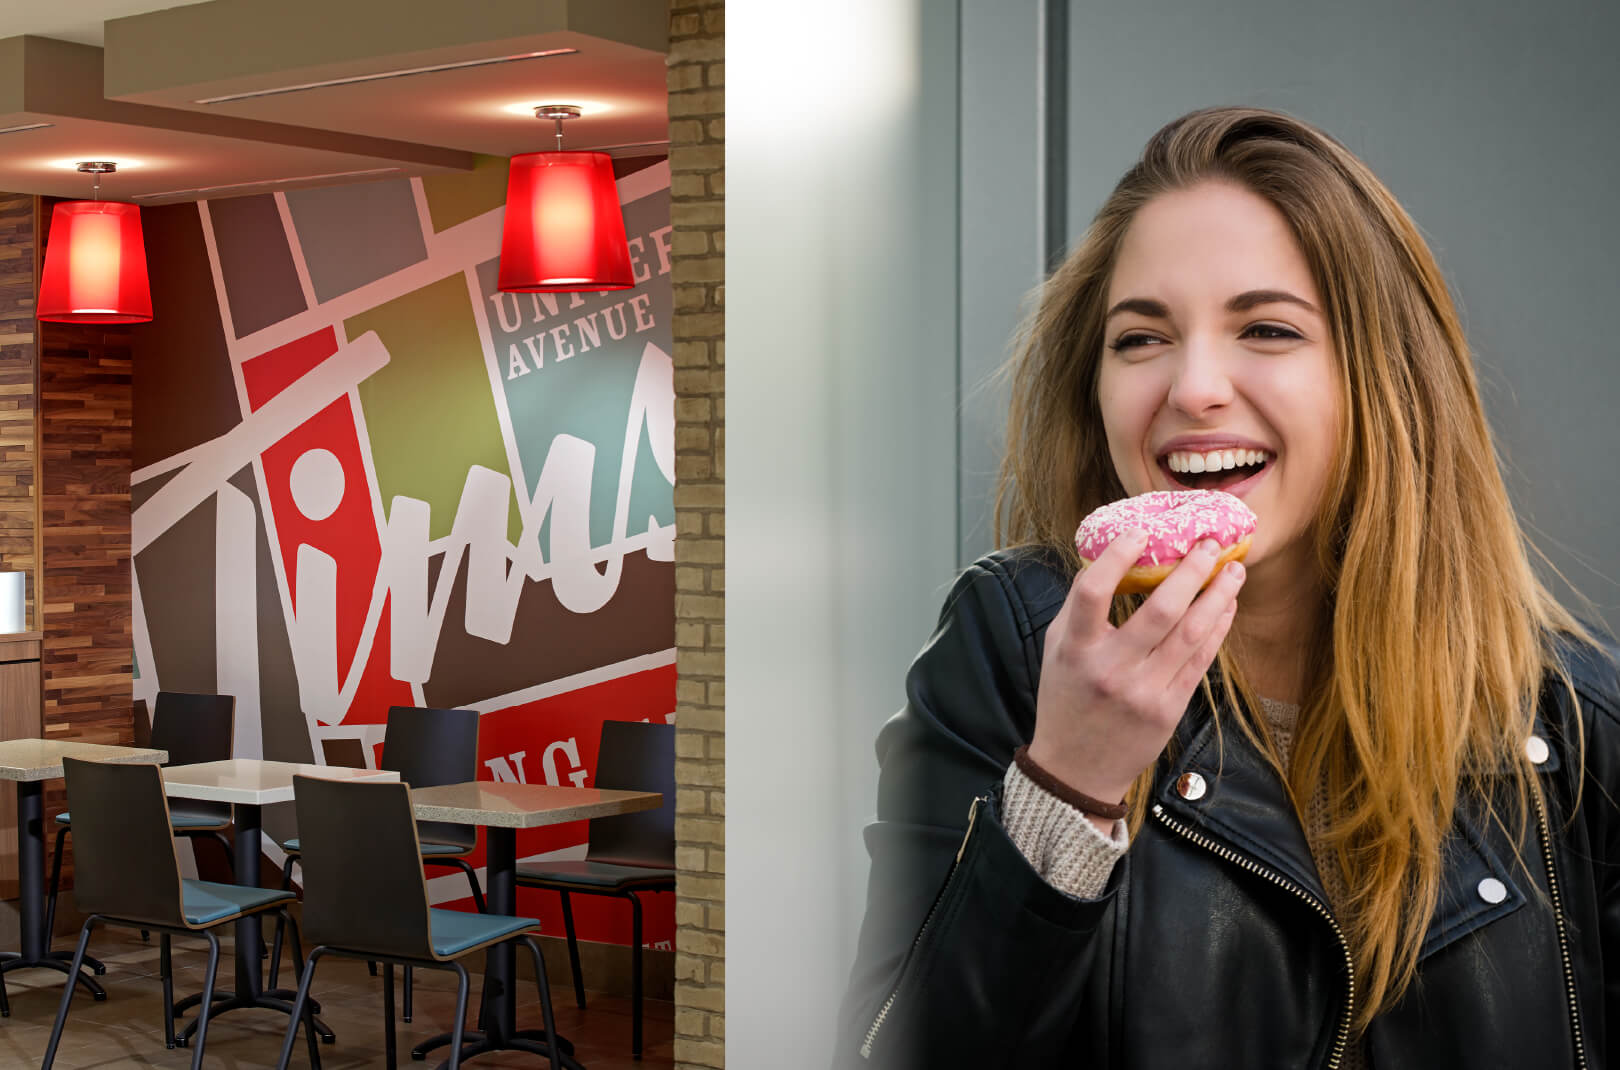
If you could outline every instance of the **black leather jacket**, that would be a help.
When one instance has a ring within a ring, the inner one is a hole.
[[[1071,898],[1043,882],[1010,841],[998,814],[1000,782],[1017,746],[1031,739],[1044,634],[1070,584],[1051,557],[1028,551],[992,554],[965,572],[947,600],[938,629],[907,676],[908,704],[879,735],[879,818],[865,832],[872,863],[866,917],[839,1029],[837,1065],[847,1067],[1175,1068],[1336,1067],[1359,988],[1298,822],[1275,773],[1234,730],[1218,745],[1209,709],[1196,697],[1156,775],[1150,815],[1097,900]],[[1517,845],[1474,806],[1462,806],[1448,842],[1439,904],[1423,945],[1417,982],[1399,1005],[1379,1015],[1365,1035],[1365,1051],[1376,1069],[1604,1067],[1620,1011],[1620,687],[1612,652],[1565,646],[1563,656],[1578,689],[1585,740],[1585,790],[1578,810],[1572,805],[1577,754],[1567,692],[1549,675],[1530,742],[1549,801]],[[1204,793],[1177,789],[1189,771],[1204,778]]]

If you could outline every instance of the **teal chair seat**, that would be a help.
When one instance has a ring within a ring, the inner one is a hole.
[[[205,812],[189,811],[182,806],[172,806],[170,810],[171,827],[178,829],[213,829],[229,823],[229,819],[216,812]],[[62,826],[71,826],[71,812],[65,811],[56,815],[55,821]]]
[[[292,892],[189,879],[182,879],[182,913],[187,925],[206,926],[236,915],[257,910],[295,898]]]
[[[429,908],[430,941],[433,953],[440,958],[452,958],[476,947],[498,941],[506,937],[540,927],[536,919]]]
[[[419,845],[422,857],[452,856],[465,854],[470,849],[465,846],[424,842]],[[284,841],[283,846],[285,851],[292,854],[301,853],[300,840],[295,837]]]

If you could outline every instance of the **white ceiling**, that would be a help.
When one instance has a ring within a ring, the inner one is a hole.
[[[504,156],[556,147],[552,127],[521,107],[541,103],[584,104],[587,114],[564,125],[565,148],[606,150],[620,156],[657,154],[668,144],[663,0],[480,0],[477,7],[433,0],[116,0],[0,0],[0,67],[22,68],[15,78],[0,77],[0,191],[83,197],[87,182],[62,162],[105,158],[133,163],[104,185],[104,196],[148,204],[246,194],[333,181],[361,181],[472,168],[474,154]],[[227,102],[201,103],[216,95],[273,90],[561,48],[568,54],[307,88]],[[390,11],[405,23],[376,31],[378,11]],[[307,29],[323,9],[336,14],[320,20],[319,38]],[[104,21],[125,18],[109,33]]]
[[[103,44],[103,23],[110,19],[185,6],[207,0],[165,0],[156,4],[146,0],[54,0],[0,0],[0,39],[23,35],[36,35],[98,46]]]

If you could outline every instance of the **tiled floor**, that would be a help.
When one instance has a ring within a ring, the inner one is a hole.
[[[189,1067],[191,1050],[164,1048],[157,936],[145,945],[132,930],[97,930],[90,951],[108,965],[100,981],[108,991],[107,1001],[96,1004],[82,988],[76,995],[55,1063],[62,1070],[122,1067]],[[575,1044],[575,1057],[589,1070],[658,1070],[672,1066],[673,1007],[668,1001],[646,1001],[644,1058],[638,1063],[630,1058],[630,1000],[587,992],[589,1008],[579,1011],[566,978],[552,978],[558,1030]],[[384,1066],[381,980],[370,977],[363,962],[327,957],[316,972],[314,994],[322,1003],[322,1017],[337,1036],[336,1044],[321,1046],[322,1067],[340,1070]],[[0,1021],[0,1069],[38,1067],[61,995],[62,975],[47,971],[25,971],[6,975],[13,1015]],[[226,1070],[258,1070],[276,1065],[286,1017],[269,1010],[232,1011],[209,1023],[204,1066]],[[415,1063],[408,1056],[411,1045],[450,1028],[455,1002],[455,975],[437,971],[416,972],[414,1022],[397,1024],[401,1067],[435,1067],[443,1060]],[[175,943],[176,994],[200,993],[207,946],[200,941]],[[507,1052],[482,1056],[463,1064],[470,1068],[545,1068],[545,1058]],[[533,981],[525,981],[519,989],[518,1016],[520,1027],[542,1027]],[[224,938],[221,959],[221,986],[229,987],[229,937]],[[307,1067],[307,1052],[301,1034],[291,1066]],[[284,963],[283,983],[291,972]]]

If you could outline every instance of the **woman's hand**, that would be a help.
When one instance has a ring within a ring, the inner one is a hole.
[[[1191,696],[1214,659],[1234,617],[1245,573],[1242,565],[1231,561],[1200,596],[1199,591],[1221,552],[1215,540],[1204,540],[1179,564],[1123,626],[1116,628],[1107,619],[1114,591],[1147,542],[1141,532],[1119,536],[1074,582],[1064,604],[1047,630],[1037,698],[1037,723],[1028,756],[1037,764],[1078,791],[1107,802],[1121,799],[1139,774],[1157,759],[1184,713]],[[1092,818],[1105,832],[1113,822]]]

